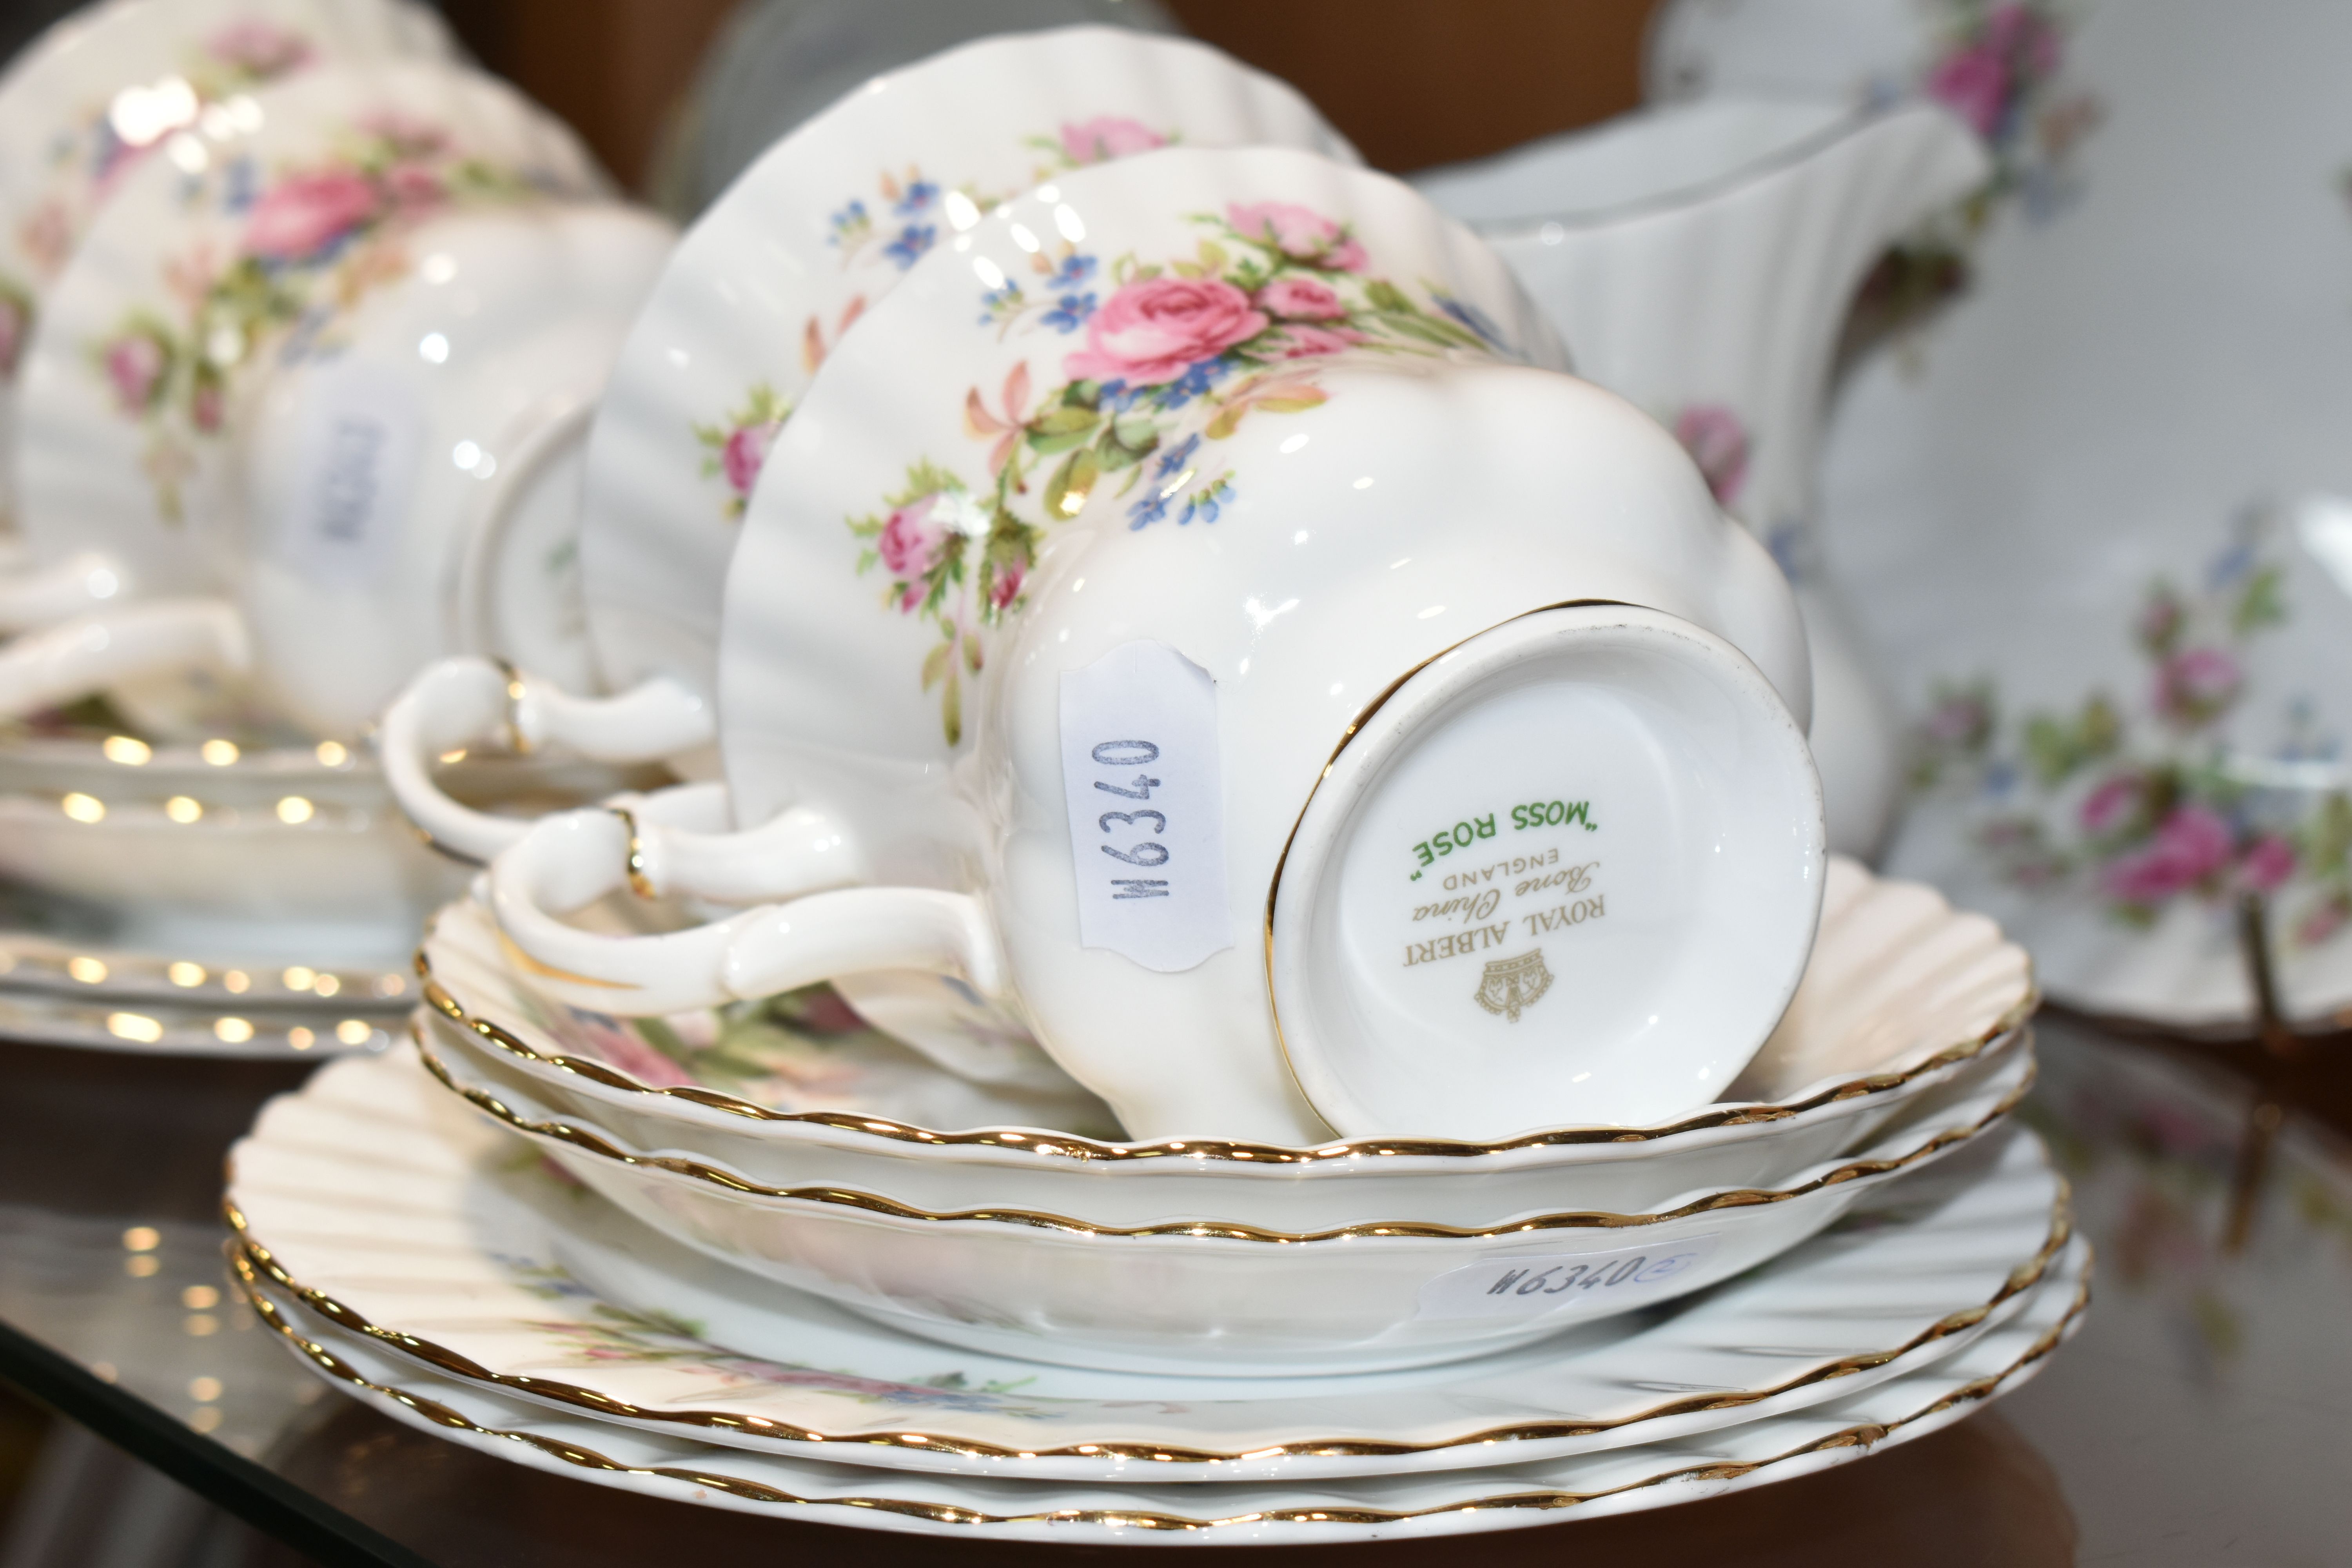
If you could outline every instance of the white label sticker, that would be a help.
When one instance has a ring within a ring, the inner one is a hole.
[[[1116,951],[1150,969],[1168,973],[1188,970],[1234,942],[1226,896],[1214,682],[1207,672],[1165,644],[1136,640],[1060,679],[1060,712],[1064,777],[1077,885],[1082,945]]]
[[[1497,1316],[1530,1317],[1605,1304],[1612,1311],[1660,1294],[1672,1283],[1680,1280],[1717,1249],[1716,1234],[1592,1252],[1500,1255],[1441,1275],[1422,1287],[1417,1317],[1453,1319]]]
[[[291,505],[278,539],[278,556],[310,583],[332,586],[362,585],[379,580],[397,543],[420,454],[424,420],[412,390],[397,374],[364,361],[318,368],[309,379]]]

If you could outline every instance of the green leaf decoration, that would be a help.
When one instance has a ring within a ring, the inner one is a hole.
[[[1048,480],[1043,496],[1045,508],[1050,519],[1065,520],[1076,517],[1084,507],[1103,469],[1100,460],[1092,449],[1083,447],[1072,453]]]

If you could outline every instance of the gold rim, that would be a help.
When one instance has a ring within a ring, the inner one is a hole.
[[[1848,1357],[1769,1388],[1743,1393],[1708,1393],[1672,1399],[1611,1421],[1529,1421],[1424,1443],[1385,1442],[1347,1437],[1311,1439],[1231,1453],[1158,1444],[1094,1444],[1050,1448],[1010,1448],[971,1438],[894,1427],[881,1431],[831,1433],[762,1417],[754,1435],[782,1442],[911,1448],[995,1459],[1071,1458],[1134,1459],[1160,1464],[1202,1465],[1277,1456],[1401,1456],[1484,1445],[1586,1436],[1693,1412],[1747,1406],[1805,1387],[1880,1366],[1979,1323],[2000,1305],[2039,1282],[2074,1234],[2070,1187],[2061,1176],[2045,1241],[2035,1256],[2016,1267],[1987,1301],[1948,1315],[1895,1349]],[[342,1302],[294,1279],[257,1236],[234,1201],[224,1198],[224,1215],[233,1233],[231,1258],[241,1278],[263,1277],[337,1326],[385,1342],[451,1377],[521,1393],[606,1417],[619,1416],[671,1426],[742,1432],[753,1429],[747,1417],[719,1411],[642,1408],[599,1392],[543,1377],[495,1373],[460,1352],[406,1332],[377,1325]]]
[[[1601,1211],[1564,1211],[1486,1227],[1462,1227],[1409,1221],[1371,1222],[1294,1234],[1234,1223],[1192,1220],[1137,1226],[1098,1226],[1057,1214],[1012,1208],[932,1212],[856,1189],[820,1186],[778,1188],[685,1156],[635,1154],[593,1131],[562,1121],[531,1121],[485,1090],[458,1083],[416,1033],[412,1037],[425,1066],[441,1085],[512,1130],[526,1136],[561,1142],[616,1163],[682,1176],[733,1194],[847,1207],[898,1219],[937,1224],[1005,1223],[1096,1237],[1187,1237],[1283,1245],[1394,1237],[1453,1239],[1500,1239],[1561,1230],[1640,1228],[1720,1211],[1779,1204],[1864,1178],[1881,1177],[1927,1161],[1999,1124],[2029,1095],[2038,1077],[2038,1063],[2029,1060],[2021,1082],[1979,1121],[1942,1131],[1906,1154],[1891,1159],[1849,1161],[1814,1179],[1787,1189],[1727,1188],[1668,1211],[1632,1215]]]
[[[504,1054],[535,1065],[552,1068],[612,1089],[660,1100],[677,1100],[754,1121],[822,1126],[860,1136],[939,1147],[988,1147],[1039,1157],[1106,1163],[1153,1160],[1261,1166],[1317,1164],[1356,1156],[1475,1159],[1534,1149],[1617,1142],[1647,1142],[1696,1131],[1787,1120],[1830,1104],[1888,1093],[1947,1067],[1972,1058],[2021,1030],[2041,1002],[2031,984],[2019,1002],[1974,1037],[1960,1040],[1902,1072],[1858,1076],[1792,1102],[1730,1104],[1665,1125],[1643,1128],[1602,1125],[1549,1130],[1495,1142],[1381,1138],[1338,1142],[1311,1148],[1217,1140],[1173,1140],[1147,1143],[1101,1142],[1072,1134],[1049,1134],[994,1129],[944,1133],[877,1116],[831,1111],[782,1112],[720,1091],[694,1086],[652,1087],[596,1059],[537,1050],[495,1022],[471,1014],[435,976],[426,951],[420,945],[414,961],[425,1005]]]
[[[1917,1412],[1891,1422],[1863,1424],[1842,1429],[1764,1460],[1699,1464],[1588,1494],[1552,1489],[1505,1493],[1423,1510],[1282,1509],[1217,1518],[1125,1510],[1065,1510],[1044,1513],[997,1515],[959,1507],[874,1496],[807,1499],[760,1482],[708,1470],[625,1465],[578,1444],[483,1426],[431,1398],[371,1381],[300,1331],[263,1291],[249,1262],[233,1249],[231,1258],[241,1291],[265,1324],[280,1333],[320,1371],[339,1381],[385,1397],[443,1428],[513,1441],[585,1470],[658,1477],[755,1501],[901,1514],[940,1523],[977,1526],[1033,1522],[1119,1525],[1141,1530],[1199,1531],[1250,1522],[1380,1524],[1477,1510],[1565,1509],[1680,1479],[1730,1480],[1807,1455],[1838,1448],[1869,1448],[1894,1433],[1951,1409],[1992,1397],[2011,1379],[2045,1358],[2066,1338],[2090,1303],[2095,1258],[2086,1250],[2083,1279],[2064,1315],[2005,1370],[1963,1385]]]

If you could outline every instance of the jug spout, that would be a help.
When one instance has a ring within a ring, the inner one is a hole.
[[[1549,140],[1475,166],[1422,176],[1422,190],[1492,242],[1561,331],[1578,373],[1623,395],[1673,428],[1698,463],[1719,503],[1758,532],[1798,585],[1811,646],[1814,705],[1811,734],[1825,792],[1832,848],[1868,858],[1884,837],[1899,788],[1893,721],[1822,584],[1805,582],[1819,446],[1832,358],[1853,294],[1889,241],[1979,187],[1992,171],[1987,149],[1958,118],[1930,104],[1858,109],[1827,101],[1718,99],[1633,113],[1593,130]]]
[[[1825,387],[1844,315],[1859,283],[1890,240],[1975,189],[1991,171],[1979,138],[1947,110],[1922,103],[1876,110],[1813,101],[1713,100],[1633,113],[1599,128],[1539,142],[1482,165],[1423,176],[1422,189],[1494,243],[1561,331],[1580,374],[1618,392],[1677,429],[1725,505],[1774,544],[1810,514]]]

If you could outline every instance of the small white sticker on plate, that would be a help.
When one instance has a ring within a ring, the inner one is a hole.
[[[1718,1237],[1712,1234],[1643,1246],[1629,1246],[1606,1250],[1496,1256],[1437,1276],[1422,1288],[1417,1316],[1436,1319],[1510,1316],[1533,1317],[1567,1310],[1607,1306],[1612,1311],[1659,1295],[1714,1252]]]
[[[1077,881],[1079,924],[1083,946],[1117,951],[1147,968],[1164,973],[1186,971],[1234,942],[1226,900],[1215,684],[1207,672],[1166,644],[1136,640],[1060,679],[1060,727],[1066,803]]]
[[[365,362],[356,361],[314,372],[306,397],[292,506],[277,540],[277,555],[308,581],[325,586],[359,586],[379,581],[400,536],[423,436],[423,417],[412,389],[395,374]]]

